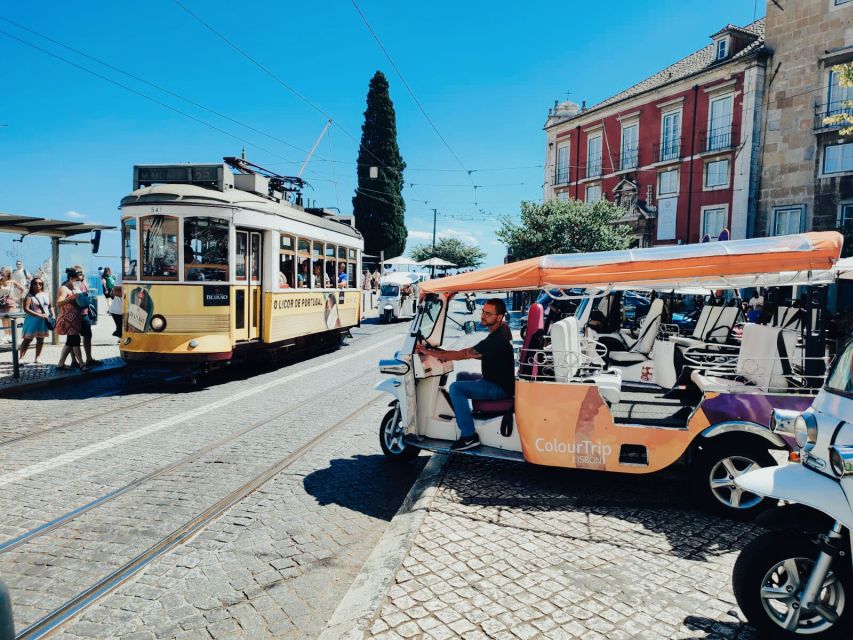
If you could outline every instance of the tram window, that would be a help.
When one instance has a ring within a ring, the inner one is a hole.
[[[140,222],[142,241],[142,276],[160,279],[177,279],[178,233],[178,220],[174,217],[159,215],[141,217]]]
[[[327,278],[324,268],[323,251],[323,244],[319,242],[313,242],[311,255],[312,257],[312,269],[311,288],[321,288],[328,285],[324,284]]]
[[[356,263],[352,262],[348,262],[346,271],[347,275],[347,288],[356,288],[357,284],[356,279]]]
[[[297,261],[298,265],[297,278],[297,283],[300,288],[306,288],[310,286],[311,282],[311,244],[310,240],[300,238],[297,243],[298,251],[298,256]]]
[[[353,261],[357,261],[357,250],[355,249],[349,249],[349,259]]]
[[[226,281],[228,277],[228,246],[229,224],[227,220],[214,218],[198,217],[185,218],[184,225],[184,267],[186,281]]]
[[[122,221],[122,278],[137,279],[137,255],[138,245],[137,222],[135,218],[127,218]]]
[[[248,253],[248,234],[245,232],[237,232],[236,237],[235,264],[235,275],[238,280],[245,280],[247,274],[246,265],[246,261]]]
[[[279,278],[279,288],[290,288],[294,287],[294,268],[295,264],[294,257],[292,254],[280,253]]]
[[[338,253],[337,255],[339,260],[346,260],[347,256],[347,248],[345,247],[340,246],[339,248],[338,246]]]
[[[251,236],[251,280],[256,281],[260,280],[261,266],[261,238],[259,233],[253,233]]]
[[[291,288],[295,287],[295,240],[292,236],[280,235],[280,241],[279,274],[279,288]]]

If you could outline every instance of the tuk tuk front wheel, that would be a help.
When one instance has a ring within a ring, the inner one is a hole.
[[[765,446],[751,440],[728,438],[717,443],[710,440],[703,443],[698,450],[698,455],[691,467],[691,483],[695,500],[706,510],[717,515],[744,521],[753,519],[757,514],[772,506],[773,500],[740,489],[734,481],[739,475],[762,468],[776,465],[776,461]]]
[[[401,462],[407,462],[417,457],[420,451],[419,449],[405,443],[403,439],[404,435],[404,427],[401,422],[401,415],[396,407],[388,412],[381,421],[379,437],[381,449],[383,453],[388,459]]]
[[[809,610],[799,609],[799,597],[807,582],[820,550],[811,536],[784,531],[773,531],[760,536],[747,545],[741,552],[734,566],[732,581],[736,601],[751,625],[758,629],[762,638],[806,638],[815,639],[846,638],[853,623],[853,596],[849,561],[844,557],[834,559],[818,596],[816,606]]]

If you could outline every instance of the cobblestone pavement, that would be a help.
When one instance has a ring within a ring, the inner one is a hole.
[[[377,442],[378,425],[388,401],[370,387],[380,379],[375,364],[398,346],[406,326],[383,327],[364,325],[347,348],[280,369],[247,376],[232,375],[186,393],[126,393],[108,399],[118,410],[102,413],[86,396],[87,388],[42,392],[46,400],[33,404],[40,394],[4,404],[19,422],[12,430],[0,425],[0,442],[16,434],[37,434],[0,448],[0,544],[100,497],[256,422],[259,427],[86,513],[68,524],[0,554],[0,573],[12,591],[17,627],[22,628],[150,545],[247,480],[368,402],[368,410],[310,451],[303,459],[224,515],[189,544],[152,564],[137,582],[127,585],[66,628],[70,638],[136,634],[140,637],[223,637],[291,634],[297,638],[320,630],[421,468],[417,464],[389,478]],[[86,420],[49,423],[67,407],[70,416],[90,414]]]
[[[754,526],[714,518],[691,509],[683,492],[684,481],[678,470],[644,477],[545,468],[460,457],[451,458],[433,502],[367,636],[378,639],[418,638],[581,638],[585,640],[643,638],[751,639],[755,633],[742,622],[730,586],[731,570],[738,551],[756,534]]]

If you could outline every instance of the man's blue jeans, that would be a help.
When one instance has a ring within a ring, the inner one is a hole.
[[[507,398],[508,394],[498,385],[482,378],[481,374],[460,371],[457,375],[456,381],[448,388],[457,423],[462,437],[474,435],[475,431],[471,407],[468,400],[495,400]]]

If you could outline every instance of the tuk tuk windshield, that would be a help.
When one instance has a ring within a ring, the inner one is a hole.
[[[826,383],[827,390],[849,396],[853,395],[853,341],[850,341],[842,352],[838,356]]]
[[[399,286],[392,284],[382,284],[380,290],[380,296],[387,297],[396,297],[399,292]]]
[[[442,308],[442,303],[440,299],[431,295],[423,302],[420,315],[418,317],[417,323],[413,331],[413,335],[419,332],[424,338],[428,338],[432,333]]]

